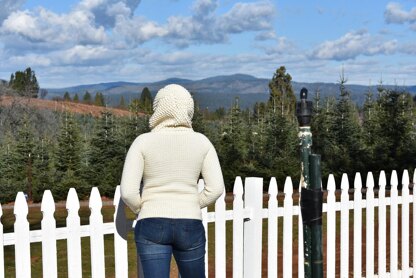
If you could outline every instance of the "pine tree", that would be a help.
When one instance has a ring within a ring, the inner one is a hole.
[[[295,111],[296,100],[291,83],[292,78],[290,74],[286,73],[286,67],[282,66],[276,70],[272,79],[269,83],[270,95],[269,102],[269,106],[273,111],[273,113],[279,113],[282,115],[294,115]]]
[[[52,184],[52,178],[51,180],[52,173],[50,163],[50,156],[51,150],[49,146],[52,142],[48,139],[41,139],[39,143],[38,141],[35,149],[35,153],[33,165],[33,201],[40,202],[42,199],[44,191],[51,188]]]
[[[231,191],[232,189],[235,177],[242,174],[243,165],[245,164],[245,160],[247,156],[247,148],[244,131],[245,130],[242,115],[239,104],[239,100],[237,97],[231,109],[227,123],[222,134],[219,151],[219,155],[220,161],[223,166],[223,173],[227,191]]]
[[[33,170],[34,148],[34,137],[28,117],[29,116],[25,116],[23,120],[23,124],[19,127],[18,134],[16,144],[16,158],[17,162],[15,172],[17,178],[16,183],[16,191],[23,191],[27,193],[29,200],[32,200],[33,180]]]
[[[121,96],[120,101],[118,107],[122,109],[125,109],[126,108],[126,104],[125,101],[124,96]]]
[[[359,115],[357,109],[350,98],[350,94],[345,85],[347,81],[342,71],[340,78],[339,84],[340,92],[340,97],[336,106],[335,113],[335,123],[333,127],[333,131],[335,136],[337,152],[336,156],[331,161],[334,174],[339,178],[343,173],[347,173],[351,175],[350,179],[353,179],[355,172],[359,172],[363,170],[364,167],[363,162],[363,151],[364,147],[362,137],[362,130],[359,121]]]
[[[15,147],[15,142],[11,134],[8,133],[5,139],[3,144],[0,149],[0,201],[2,204],[14,201],[17,193],[19,190],[23,189],[16,186],[17,177],[16,168],[18,165]]]
[[[91,177],[90,181],[91,185],[98,187],[102,195],[112,197],[114,193],[115,188],[120,181],[123,164],[125,156],[125,152],[123,146],[123,142],[119,141],[120,137],[117,133],[117,128],[114,116],[109,112],[103,112],[100,119],[99,119],[91,141],[90,177]]]
[[[69,93],[67,92],[65,92],[64,95],[63,99],[65,100],[63,101],[71,101],[71,98]]]
[[[81,149],[81,144],[79,127],[73,115],[65,113],[63,117],[59,135],[57,139],[57,147],[55,151],[56,169],[56,178],[55,183],[56,185],[53,189],[54,196],[59,199],[65,198],[70,187],[83,187],[83,182],[79,175],[80,171],[81,161],[80,153]]]
[[[93,103],[91,101],[91,94],[87,91],[86,91],[83,97],[83,103],[85,104],[89,104]]]
[[[140,107],[144,113],[148,114],[152,112],[153,107],[152,102],[153,104],[153,101],[150,90],[146,87],[142,90],[140,97]]]
[[[99,92],[98,91],[95,95],[94,101],[94,105],[99,106],[105,106],[105,100],[103,94]]]
[[[12,74],[9,83],[9,87],[10,87],[17,92],[16,93],[20,96],[24,96],[33,98],[37,98],[39,93],[39,85],[34,71],[29,67],[25,69],[27,70],[21,71],[16,71],[15,74]]]
[[[78,103],[79,101],[79,97],[77,93],[74,95],[73,102]]]

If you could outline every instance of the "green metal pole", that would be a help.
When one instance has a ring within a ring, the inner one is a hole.
[[[310,183],[309,168],[309,157],[311,153],[312,137],[309,125],[304,127],[300,127],[298,136],[300,140],[301,168],[301,186],[304,188],[308,188]],[[303,235],[304,257],[304,266],[305,278],[310,278],[312,273],[311,267],[312,263],[312,258],[311,253],[312,245],[311,228],[307,225],[303,224]]]
[[[322,214],[316,219],[314,219],[314,224],[310,226],[311,232],[311,259],[312,277],[323,277],[323,265],[322,242]],[[319,194],[314,194],[314,199],[315,209],[322,211],[322,201],[321,178],[320,155],[315,154],[311,154],[309,157],[310,188],[310,189]]]
[[[310,125],[312,114],[312,102],[307,100],[307,88],[302,88],[300,95],[300,100],[297,104],[296,112],[299,123],[299,133],[301,164],[301,198],[300,202],[303,225],[304,267],[304,277],[323,278],[322,253],[322,198],[320,166],[320,156],[311,154],[312,136]]]

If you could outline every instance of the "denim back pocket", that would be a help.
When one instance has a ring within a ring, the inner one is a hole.
[[[201,246],[201,245],[205,244],[206,240],[205,235],[205,230],[201,220],[191,220],[187,221],[180,226],[178,234],[175,234],[176,244],[177,242],[177,248],[182,250],[186,250]]]
[[[162,242],[164,234],[164,226],[156,219],[149,218],[145,218],[138,221],[137,226],[135,229],[135,240],[139,242],[148,243],[154,243],[158,244]]]

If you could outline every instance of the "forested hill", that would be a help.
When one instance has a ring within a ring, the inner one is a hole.
[[[128,101],[139,96],[144,87],[148,87],[153,95],[161,88],[167,84],[174,83],[182,85],[195,94],[195,98],[201,108],[207,108],[211,110],[221,107],[230,107],[235,97],[239,97],[241,106],[244,108],[253,106],[255,102],[263,101],[267,100],[269,96],[268,79],[255,77],[243,74],[235,74],[233,75],[212,77],[199,80],[194,80],[175,78],[170,78],[162,81],[137,83],[129,82],[114,82],[76,86],[65,88],[49,88],[47,98],[62,97],[65,92],[69,92],[72,96],[76,93],[81,95],[88,91],[91,93],[97,92],[101,92],[112,105],[117,105],[122,95]],[[315,83],[297,82],[293,81],[292,85],[297,96],[302,87],[306,87],[309,90],[311,99],[319,89],[321,99],[330,96],[339,97],[339,85],[336,83]],[[365,99],[365,94],[369,89],[376,93],[376,86],[368,87],[370,86],[347,84],[347,89],[351,94],[351,99],[361,106]],[[399,90],[405,90],[416,95],[416,86],[399,86]],[[395,88],[396,86],[387,85],[386,88]]]

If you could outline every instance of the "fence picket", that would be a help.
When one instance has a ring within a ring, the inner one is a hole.
[[[114,235],[114,245],[115,267],[115,277],[117,278],[128,277],[128,259],[127,239],[128,225],[126,216],[124,211],[125,205],[121,198],[120,191],[120,187],[119,184],[116,188],[114,197],[113,204],[115,208],[114,216],[114,224],[115,228]]]
[[[89,202],[89,206],[91,213],[89,218],[90,224],[90,229],[91,263],[91,273],[93,278],[104,278],[105,276],[104,244],[103,223],[103,217],[101,213],[102,203],[101,197],[97,187],[93,187],[91,191]]]
[[[301,210],[301,206],[299,205],[298,206],[298,278],[303,278],[304,276],[304,246],[303,241],[304,243],[303,234],[303,226]],[[298,190],[298,205],[299,203],[300,205],[301,193],[300,195],[301,189],[301,183],[299,183]]]
[[[244,216],[243,215],[244,205],[242,197],[243,195],[243,186],[241,177],[237,177],[234,184],[233,192],[234,196],[233,205],[233,277],[238,278],[243,278],[243,249],[244,239],[242,231],[243,231]]]
[[[14,207],[14,214],[16,218],[14,225],[15,236],[17,240],[15,242],[15,255],[16,277],[22,278],[31,277],[31,269],[30,246],[30,240],[29,223],[27,219],[28,211],[28,206],[23,192],[18,192],[15,202]]]
[[[205,231],[206,242],[205,249],[206,250],[205,255],[205,277],[208,277],[208,223],[207,216],[208,210],[207,212],[207,207],[206,207],[201,210],[202,216],[202,220]],[[203,178],[198,181],[198,190],[199,192],[203,191],[203,190],[205,186]]]
[[[46,190],[43,195],[42,199],[41,210],[43,216],[41,221],[42,239],[42,263],[43,277],[57,277],[57,258],[56,235],[56,221],[54,217],[55,207],[55,203],[52,194],[50,190]]]
[[[374,216],[374,180],[372,172],[368,172],[366,182],[367,191],[366,192],[366,278],[370,278],[374,276],[374,236],[374,223],[375,225]]]
[[[78,197],[75,188],[70,188],[67,198],[66,207],[68,214],[66,221],[67,229],[67,242],[68,264],[68,278],[75,278],[82,277],[81,251],[80,219],[78,213],[80,206]]]
[[[0,220],[0,245],[1,243],[0,250],[0,278],[4,278],[4,238],[3,229],[3,225]],[[0,219],[1,219],[3,214],[1,202],[0,204]]]
[[[285,193],[284,201],[284,205],[283,212],[284,210],[283,223],[283,248],[284,252],[283,261],[283,276],[284,278],[288,277],[292,277],[292,254],[293,232],[292,234],[293,226],[293,197],[292,199],[293,191],[293,187],[291,178],[287,177],[285,181],[284,188],[284,195]]]
[[[261,277],[262,255],[262,234],[263,190],[263,178],[246,177],[245,184],[244,205],[246,209],[251,211],[249,220],[244,222],[244,277],[250,278],[253,277]]]
[[[362,235],[361,237],[362,231],[362,192],[361,194],[362,186],[362,182],[360,173],[356,173],[354,181],[354,221],[353,226],[354,240],[353,251],[354,255],[353,260],[353,269],[354,277],[362,277],[362,263],[361,265],[362,259],[361,251]]]
[[[225,209],[226,211],[225,202],[225,190],[222,195],[218,198],[215,204],[215,277],[226,277],[226,234]]]
[[[336,277],[335,271],[336,267],[336,254],[335,250],[336,246],[336,212],[335,207],[336,203],[335,190],[336,188],[334,176],[330,174],[328,179],[327,188],[328,193],[327,194],[327,250],[326,254],[327,268],[327,273],[326,277]]]
[[[340,278],[349,277],[349,197],[348,190],[349,188],[348,177],[345,173],[342,175],[341,184],[341,209],[340,216],[341,220],[341,224],[340,239],[341,240],[340,247],[342,251],[340,257]]]
[[[416,167],[413,172],[413,178],[412,183],[413,181],[412,195],[413,205],[412,203],[413,213],[412,223],[413,225],[413,253],[412,251],[413,257],[413,265],[412,263],[413,269],[413,277],[416,277],[416,230],[415,226],[416,220],[416,191]]]
[[[402,238],[401,243],[401,252],[402,250],[401,263],[402,277],[409,277],[409,248],[408,250],[409,244],[409,200],[409,175],[407,170],[404,170],[402,178],[402,199],[401,222],[401,234]]]
[[[390,197],[391,202],[390,209],[390,274],[396,274],[398,270],[398,246],[397,248],[398,242],[398,190],[397,188],[398,184],[398,180],[397,173],[394,169],[391,176],[390,186],[391,184]]]
[[[276,179],[273,177],[270,182],[268,192],[269,196],[268,205],[268,262],[268,277],[273,278],[277,277],[278,273],[278,259],[277,261],[278,255],[277,251],[278,245],[278,202],[277,198],[278,190]]]
[[[386,178],[385,172],[381,170],[379,178],[379,186],[378,201],[379,205],[378,210],[378,250],[378,277],[385,277],[386,273],[386,215],[387,217],[386,210],[386,200],[385,196]]]

